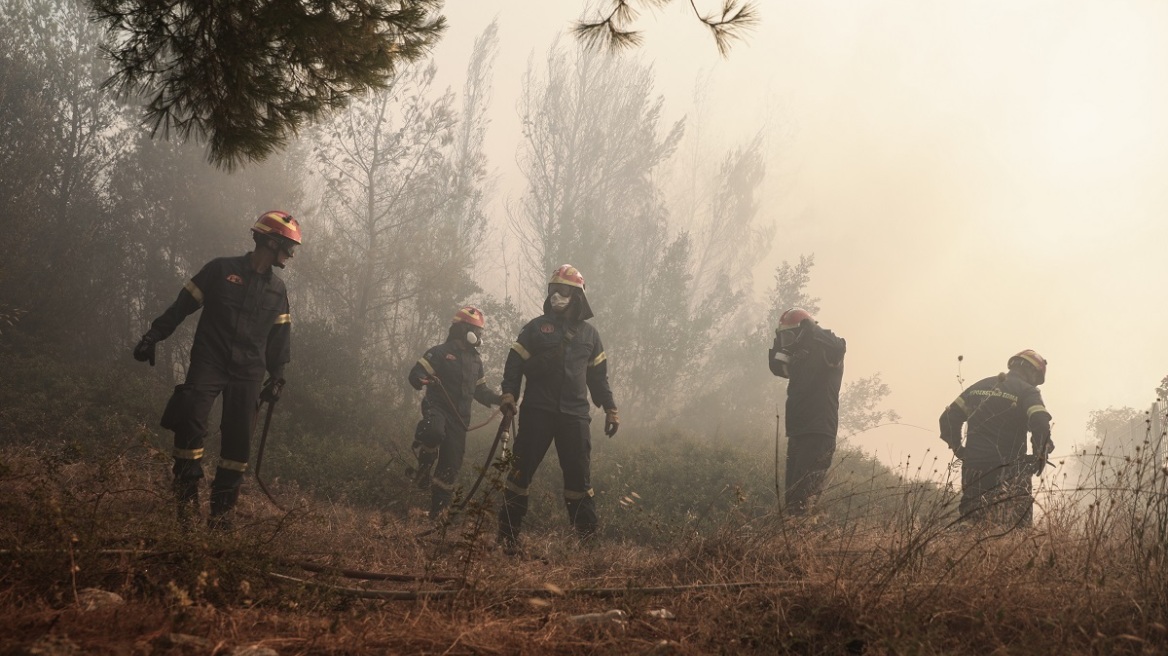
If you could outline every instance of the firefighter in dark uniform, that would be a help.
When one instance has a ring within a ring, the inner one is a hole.
[[[1044,405],[1038,386],[1045,381],[1047,361],[1034,350],[1026,349],[1008,359],[1008,372],[981,380],[964,390],[939,418],[941,436],[962,463],[962,495],[959,510],[962,519],[987,521],[1009,527],[1027,527],[1032,521],[1031,476],[1041,474],[1053,447],[1050,425],[1051,416]],[[1031,437],[1032,454],[1027,456],[1026,433]],[[962,426],[967,423],[967,438],[962,443]]]
[[[181,290],[176,301],[156,320],[134,349],[134,358],[154,365],[156,343],[169,337],[187,316],[202,308],[190,355],[191,359],[185,383],[177,386],[163,414],[161,425],[174,432],[174,488],[180,520],[188,520],[198,515],[200,481],[204,476],[202,462],[208,418],[215,398],[223,395],[220,460],[211,487],[209,524],[215,528],[230,528],[230,512],[237,503],[242,477],[248,466],[251,435],[260,401],[275,402],[284,384],[284,367],[290,359],[290,308],[285,283],[273,273],[273,267],[283,268],[301,242],[299,222],[283,211],[270,211],[260,216],[252,228],[255,250],[241,256],[218,258],[206,264]]]
[[[408,380],[415,389],[427,389],[421,405],[422,420],[418,423],[412,448],[417,459],[415,482],[420,489],[429,489],[431,493],[430,518],[436,518],[450,505],[456,478],[464,459],[467,432],[470,424],[472,399],[489,407],[500,403],[500,395],[486,387],[482,360],[478,350],[486,318],[477,307],[467,306],[458,310],[451,323],[446,341],[427,350],[409,372]]]
[[[788,442],[785,481],[786,512],[791,515],[807,514],[811,500],[820,493],[835,450],[839,419],[839,398],[847,342],[830,331],[820,327],[808,312],[800,308],[790,308],[781,315],[774,343],[769,353],[769,364],[773,375],[788,379],[785,413],[785,425]]]
[[[586,321],[594,315],[587,301],[583,276],[572,265],[563,265],[552,274],[543,308],[544,313],[523,327],[506,360],[502,388],[502,411],[514,413],[523,378],[527,381],[519,411],[517,435],[513,446],[515,461],[505,483],[504,500],[499,512],[498,542],[508,551],[516,550],[523,519],[528,509],[528,489],[535,473],[550,446],[554,441],[563,475],[565,502],[569,520],[579,537],[588,538],[596,532],[598,523],[590,480],[590,395],[593,403],[605,410],[605,434],[612,437],[619,427],[618,411],[608,382],[606,356],[598,331]]]

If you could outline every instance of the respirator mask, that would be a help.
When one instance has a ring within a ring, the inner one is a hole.
[[[777,330],[773,346],[769,351],[769,365],[773,374],[785,379],[789,379],[789,372],[792,351],[802,331],[801,327],[783,330]]]
[[[553,311],[560,312],[564,311],[569,305],[571,301],[571,296],[564,296],[555,291],[549,297],[549,304],[553,310]]]

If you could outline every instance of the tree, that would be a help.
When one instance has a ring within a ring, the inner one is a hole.
[[[320,204],[324,220],[320,237],[301,267],[309,278],[307,303],[313,316],[329,325],[349,363],[350,382],[370,381],[399,386],[404,364],[414,359],[435,338],[436,328],[448,322],[457,304],[480,291],[472,276],[476,251],[486,223],[483,209],[486,168],[482,149],[492,61],[498,40],[493,24],[476,43],[460,116],[452,92],[436,94],[432,88],[436,70],[432,64],[402,72],[388,88],[361,99],[317,129],[313,156],[322,188]]]
[[[548,54],[544,71],[529,65],[520,102],[525,136],[518,160],[529,183],[524,196],[509,209],[512,227],[525,256],[526,289],[530,305],[541,306],[548,272],[566,261],[576,265],[586,276],[590,301],[611,356],[610,365],[622,407],[629,407],[629,416],[644,420],[673,411],[676,391],[696,373],[704,356],[710,327],[725,309],[722,304],[733,299],[706,297],[693,304],[693,253],[688,233],[671,234],[665,200],[656,182],[656,173],[673,153],[683,133],[683,122],[660,127],[663,99],[653,97],[653,72],[638,63],[580,48],[566,49],[556,44]]]
[[[445,18],[434,15],[441,0],[400,0],[391,4],[380,0],[283,0],[270,2],[223,0],[88,0],[97,20],[106,26],[112,38],[108,51],[116,69],[108,84],[147,97],[145,120],[154,130],[207,140],[211,162],[229,169],[246,161],[261,160],[285,143],[306,122],[345,106],[351,98],[370,90],[385,89],[401,65],[422,58],[445,29]]]

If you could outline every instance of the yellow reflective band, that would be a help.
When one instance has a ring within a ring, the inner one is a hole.
[[[514,483],[509,480],[506,480],[504,485],[505,489],[517,494],[524,496],[528,496],[528,492],[527,488],[521,487]]]
[[[202,305],[204,301],[204,296],[202,292],[193,280],[188,280],[184,287],[196,301],[200,305]]]
[[[431,478],[431,488],[437,488],[444,491],[449,492],[453,491],[454,485],[445,483],[437,478]]]
[[[175,448],[172,455],[176,458],[192,460],[197,460],[202,458],[204,453],[204,448],[192,449],[183,449]]]
[[[1042,405],[1035,405],[1027,408],[1027,416],[1028,418],[1034,414],[1040,412],[1047,412],[1046,408]]]
[[[954,401],[953,405],[956,405],[963,413],[968,414],[968,409],[964,400],[960,396]]]
[[[221,469],[240,472],[245,472],[248,467],[248,463],[224,459],[220,461],[218,467]]]
[[[435,371],[430,364],[425,358],[419,358],[418,363],[431,375],[435,375]]]
[[[517,341],[513,343],[512,348],[523,360],[527,360],[531,357],[530,353]]]
[[[564,489],[564,496],[565,500],[579,500],[594,496],[594,490],[590,488],[586,491],[582,492]]]
[[[485,377],[479,379],[476,383],[476,387],[481,385],[485,385],[486,381]]]
[[[606,352],[601,352],[596,358],[592,360],[589,366],[592,367],[598,366],[598,365],[606,360]]]
[[[276,325],[286,324],[290,324],[291,322],[290,314],[279,314],[274,323]]]

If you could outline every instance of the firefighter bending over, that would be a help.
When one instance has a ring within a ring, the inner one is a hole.
[[[283,268],[301,242],[299,222],[283,211],[271,211],[261,215],[252,227],[255,250],[241,256],[213,259],[185,284],[174,303],[153,322],[132,352],[136,360],[155,364],[156,343],[169,337],[187,316],[203,308],[194,337],[185,384],[177,385],[161,419],[161,427],[174,431],[173,489],[178,505],[178,517],[184,524],[197,517],[207,421],[216,397],[223,395],[220,460],[211,487],[209,526],[230,529],[230,513],[236,505],[243,475],[249,465],[250,439],[260,402],[277,400],[284,384],[284,367],[290,360],[290,309],[285,283],[273,273],[273,267]],[[269,380],[261,385],[266,370]]]
[[[596,532],[598,523],[590,480],[590,455],[591,447],[589,394],[594,404],[605,409],[605,434],[612,437],[619,427],[618,411],[608,382],[606,356],[598,331],[586,321],[594,315],[586,298],[583,276],[573,266],[565,264],[552,273],[543,307],[544,313],[523,327],[506,360],[502,389],[502,410],[514,412],[522,380],[526,378],[514,448],[515,461],[505,483],[504,500],[499,512],[498,541],[511,554],[517,549],[523,519],[528,509],[528,489],[535,473],[553,440],[563,474],[565,502],[570,522],[580,538],[588,538]]]
[[[450,505],[456,478],[464,459],[467,431],[470,425],[472,400],[488,406],[500,404],[500,395],[486,387],[482,360],[478,350],[485,324],[485,316],[477,307],[467,306],[458,310],[452,320],[445,342],[428,349],[409,372],[408,380],[415,389],[420,390],[425,386],[426,392],[421,405],[422,418],[417,426],[412,447],[417,463],[415,482],[419,489],[429,489],[431,494],[430,517],[435,520]]]
[[[781,315],[773,347],[769,353],[769,366],[774,375],[788,379],[785,420],[788,443],[785,482],[786,512],[791,515],[807,514],[811,501],[820,493],[835,450],[838,429],[839,397],[847,342],[830,331],[820,327],[808,312],[800,308],[790,308]]]
[[[1041,474],[1053,447],[1050,425],[1051,416],[1044,405],[1038,386],[1045,381],[1047,361],[1034,350],[1026,349],[1008,359],[1008,372],[983,379],[967,388],[940,416],[941,437],[962,463],[962,496],[959,509],[962,520],[983,520],[1010,527],[1030,526],[1032,522],[1031,476]],[[1031,437],[1032,455],[1026,454],[1026,438],[1028,430]],[[962,425],[968,421],[968,436],[962,444]]]

